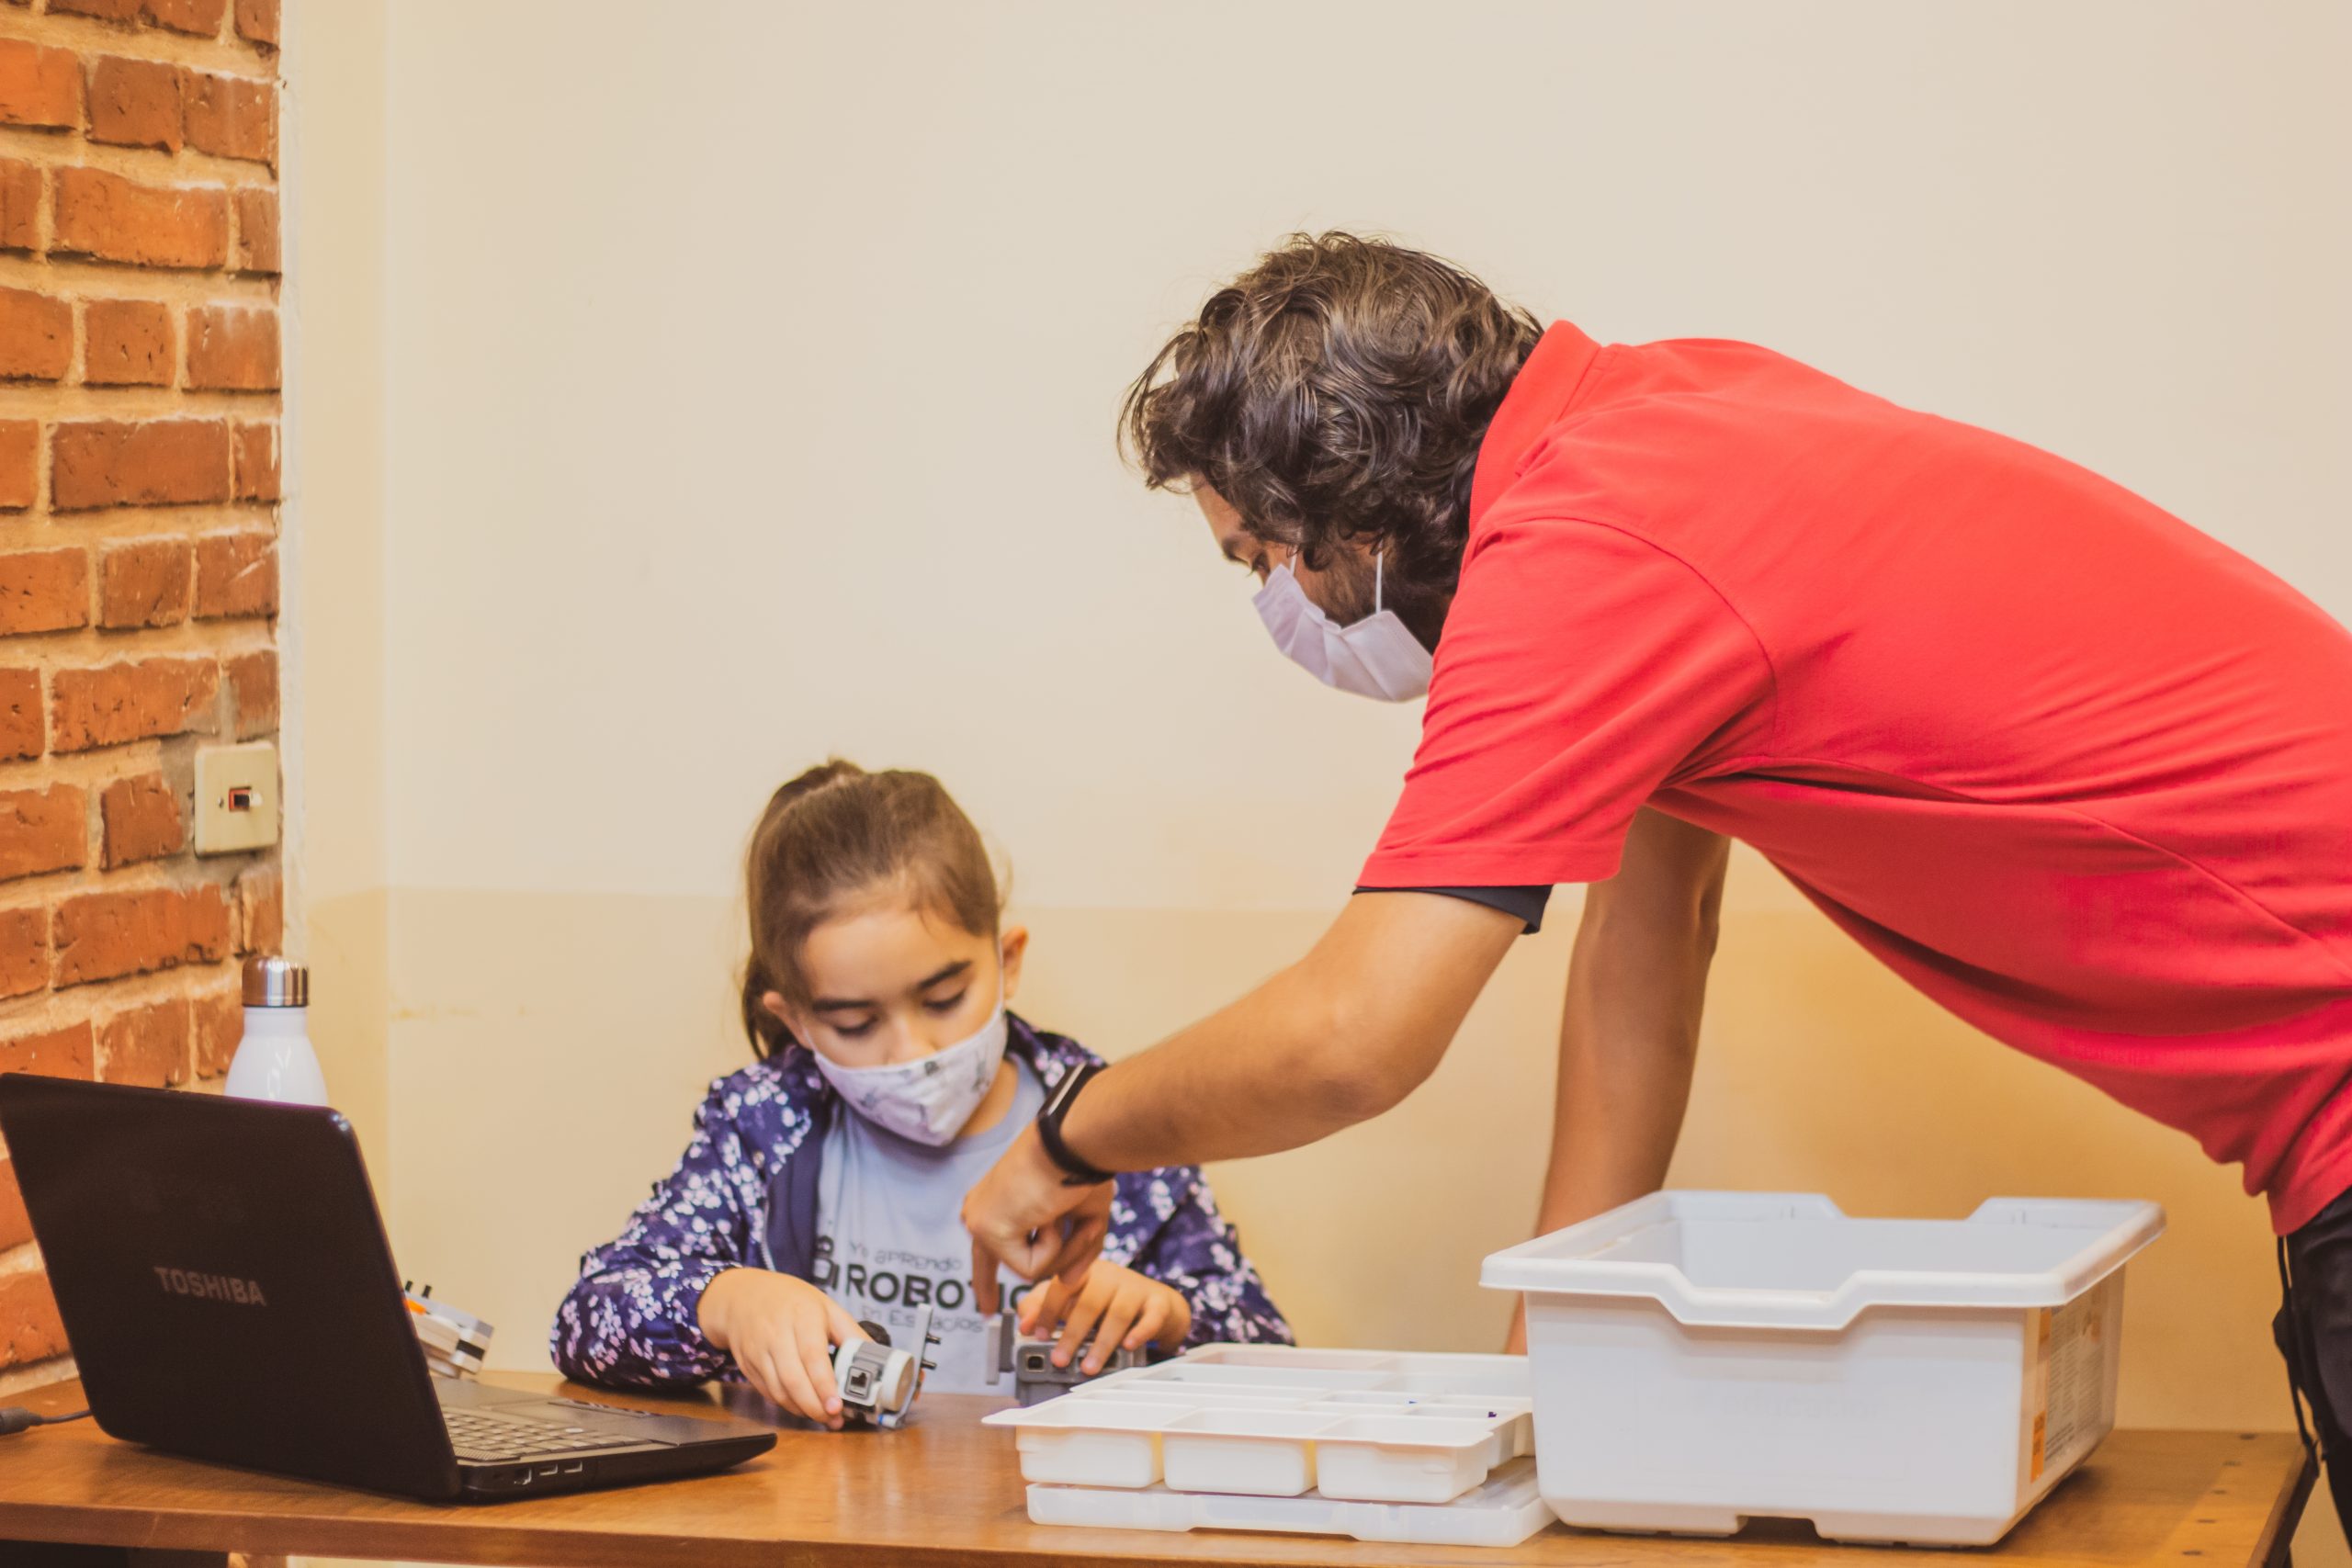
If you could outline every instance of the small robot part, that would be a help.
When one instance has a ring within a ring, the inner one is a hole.
[[[845,1343],[836,1349],[833,1370],[846,1416],[888,1430],[902,1425],[921,1392],[924,1373],[936,1367],[929,1356],[942,1341],[931,1329],[933,1308],[919,1308],[910,1337],[911,1350],[895,1348],[889,1332],[873,1322],[860,1323],[871,1339]]]
[[[1121,1348],[1113,1351],[1099,1372],[1090,1374],[1081,1370],[1084,1348],[1068,1367],[1056,1367],[1050,1359],[1056,1341],[1020,1338],[1015,1313],[1010,1308],[989,1321],[987,1330],[987,1380],[992,1387],[1008,1372],[1012,1376],[1015,1393],[1022,1407],[1037,1404],[1104,1375],[1148,1364],[1147,1354]]]
[[[431,1285],[417,1287],[411,1281],[403,1281],[404,1299],[431,1371],[438,1376],[454,1380],[475,1377],[481,1372],[494,1325],[433,1298]]]

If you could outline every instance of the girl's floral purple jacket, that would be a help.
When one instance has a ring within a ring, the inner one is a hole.
[[[672,1176],[658,1184],[618,1237],[583,1256],[581,1277],[559,1309],[550,1339],[555,1361],[567,1377],[607,1385],[647,1386],[741,1379],[729,1356],[709,1346],[697,1326],[698,1300],[710,1280],[729,1267],[763,1265],[772,1179],[828,1115],[834,1094],[797,1047],[717,1081],[696,1113],[696,1131]],[[1102,1256],[1174,1287],[1187,1298],[1193,1316],[1187,1344],[1224,1341],[1290,1342],[1292,1337],[1196,1168],[1182,1166],[1118,1176]],[[1090,1054],[1068,1038],[1035,1030],[1017,1016],[1011,1019],[1009,1051],[1032,1068],[1048,1091]]]

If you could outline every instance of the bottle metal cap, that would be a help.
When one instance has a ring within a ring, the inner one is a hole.
[[[249,1007],[277,1008],[305,1008],[309,1001],[309,972],[305,966],[277,956],[257,956],[248,959],[243,968],[243,1002]]]

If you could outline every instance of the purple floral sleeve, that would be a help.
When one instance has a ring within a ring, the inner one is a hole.
[[[1197,1168],[1181,1166],[1118,1177],[1103,1256],[1177,1289],[1190,1303],[1193,1318],[1185,1347],[1215,1342],[1294,1343],[1292,1331],[1269,1297],[1256,1271],[1241,1249],[1238,1235],[1219,1212],[1205,1179]]]
[[[747,1145],[745,1123],[775,1122],[779,1107],[772,1081],[740,1073],[717,1085],[696,1113],[696,1131],[671,1176],[656,1185],[616,1239],[584,1255],[580,1278],[561,1304],[550,1337],[554,1360],[567,1377],[611,1386],[650,1386],[697,1382],[733,1372],[731,1358],[709,1345],[698,1327],[697,1310],[703,1290],[727,1268],[759,1263],[765,1219],[765,1158]]]

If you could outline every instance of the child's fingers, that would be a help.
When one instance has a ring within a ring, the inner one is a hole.
[[[1090,1375],[1100,1372],[1114,1348],[1122,1344],[1146,1304],[1145,1281],[1136,1280],[1129,1281],[1114,1293],[1098,1323],[1081,1369]]]
[[[815,1422],[830,1423],[831,1417],[822,1400],[818,1394],[805,1361],[793,1346],[786,1345],[775,1359],[775,1371],[783,1397],[778,1401],[795,1413]]]
[[[753,1388],[763,1397],[775,1404],[789,1408],[790,1403],[776,1374],[773,1362],[763,1348],[745,1347],[737,1351],[738,1365]]]
[[[842,1411],[832,1363],[832,1354],[825,1315],[820,1314],[806,1316],[795,1325],[795,1341],[801,1362],[819,1406],[820,1419],[833,1420]]]
[[[1131,1351],[1143,1349],[1148,1344],[1160,1337],[1171,1316],[1168,1292],[1164,1288],[1148,1290],[1132,1325],[1121,1342],[1123,1348]]]
[[[1058,1320],[1064,1300],[1069,1293],[1057,1279],[1035,1286],[1023,1298],[1017,1310],[1016,1324],[1022,1335],[1034,1337],[1041,1325],[1051,1325]]]
[[[1063,1309],[1061,1331],[1051,1357],[1056,1367],[1069,1367],[1116,1292],[1116,1281],[1106,1272],[1096,1272],[1083,1291]]]
[[[1162,1296],[1166,1308],[1167,1316],[1159,1330],[1154,1337],[1160,1344],[1171,1349],[1181,1347],[1190,1338],[1193,1325],[1193,1308],[1189,1299],[1176,1288],[1163,1284]]]
[[[836,1302],[828,1296],[825,1300],[825,1325],[831,1343],[836,1346],[866,1340],[871,1337],[857,1320]]]

